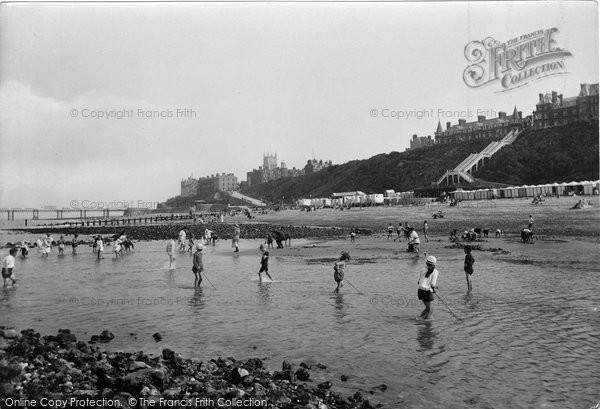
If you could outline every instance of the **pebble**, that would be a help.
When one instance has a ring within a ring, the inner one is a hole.
[[[330,409],[363,409],[373,407],[355,397],[345,399],[340,395],[331,391],[332,382],[326,381],[314,386],[296,383],[296,379],[303,382],[310,381],[309,365],[304,363],[298,366],[289,360],[282,363],[282,370],[272,374],[265,369],[263,361],[255,357],[242,362],[231,357],[214,359],[203,363],[184,358],[166,347],[158,357],[139,352],[105,352],[82,341],[76,342],[69,330],[61,329],[56,336],[41,336],[32,330],[21,331],[22,336],[7,339],[2,338],[8,345],[0,359],[0,396],[18,399],[65,398],[71,396],[93,399],[111,399],[122,408],[133,408],[130,403],[144,397],[149,405],[159,402],[161,398],[177,400],[198,396],[214,399],[221,397],[241,399],[267,399],[267,407]]]

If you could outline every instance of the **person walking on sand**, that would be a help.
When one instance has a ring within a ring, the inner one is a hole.
[[[528,228],[529,229],[531,230],[534,222],[534,220],[532,216],[533,215],[529,215],[529,219]]]
[[[204,270],[203,265],[203,251],[204,247],[201,243],[197,243],[195,247],[196,247],[196,251],[193,256],[193,265],[192,270],[195,276],[194,283],[194,287],[200,287],[201,281],[202,283],[202,278],[201,274]]]
[[[393,223],[389,223],[388,227],[387,228],[388,235],[387,236],[387,240],[388,240],[393,237],[394,229],[394,228],[392,224]]]
[[[3,286],[5,289],[8,285],[7,280],[11,279],[13,288],[16,283],[16,279],[14,275],[15,260],[15,256],[18,252],[17,248],[14,247],[9,250],[9,255],[5,256],[2,262],[2,268],[1,272],[3,279],[4,284]]]
[[[239,252],[239,244],[240,236],[241,232],[238,224],[236,223],[234,226],[234,231],[232,241],[232,247],[235,248],[234,252]]]
[[[429,242],[428,235],[427,236],[428,230],[428,224],[426,220],[423,223],[423,231],[424,237],[426,242]]]
[[[468,288],[468,292],[472,290],[471,276],[474,272],[473,265],[475,261],[475,260],[472,254],[471,255],[472,250],[470,246],[468,245],[467,244],[464,248],[465,257],[464,264],[464,269]]]
[[[259,245],[259,249],[262,253],[261,259],[260,262],[261,267],[258,273],[259,278],[259,282],[262,282],[262,272],[263,272],[268,276],[271,281],[273,281],[273,280],[268,271],[269,253],[265,248],[263,244]]]
[[[432,301],[434,301],[435,288],[437,287],[437,280],[439,273],[436,268],[437,262],[436,258],[430,255],[426,257],[426,268],[419,273],[418,280],[418,299],[424,303],[425,309],[421,312],[420,317],[422,319],[428,320],[432,318],[433,310],[431,306]]]
[[[342,251],[339,260],[334,263],[334,279],[337,284],[337,286],[334,292],[339,293],[340,288],[343,287],[344,272],[346,265],[346,261],[350,260],[350,255],[348,252]]]
[[[168,270],[172,269],[173,264],[175,261],[175,250],[176,246],[175,241],[172,237],[171,239],[167,241],[166,250],[167,254],[169,257],[169,265]]]

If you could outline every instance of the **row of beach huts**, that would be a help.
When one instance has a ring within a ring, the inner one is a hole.
[[[512,198],[524,198],[542,196],[594,195],[598,195],[600,188],[600,180],[590,181],[519,186],[491,189],[465,190],[458,188],[452,192],[448,192],[449,197],[456,200],[478,200]],[[297,200],[296,205],[300,207],[311,207],[315,208],[330,207],[344,207],[390,205],[409,204],[416,199],[413,191],[403,192],[396,192],[392,190],[387,190],[382,194],[366,194],[361,191],[335,193],[329,198],[305,198]]]

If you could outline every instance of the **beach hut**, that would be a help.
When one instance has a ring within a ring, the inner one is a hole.
[[[527,186],[527,185],[525,186],[526,190],[526,196],[529,197],[534,197],[537,195],[536,190],[537,192],[536,186],[532,185]]]
[[[521,198],[526,197],[527,197],[527,186],[525,185],[521,186],[520,185],[517,189],[517,197]]]

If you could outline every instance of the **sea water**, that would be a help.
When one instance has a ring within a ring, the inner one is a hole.
[[[406,254],[377,249],[376,243],[366,252],[374,256],[350,261],[346,270],[347,281],[340,294],[332,294],[334,287],[332,261],[339,253],[339,242],[318,243],[319,257],[311,257],[308,242],[295,240],[294,246],[303,252],[271,249],[269,271],[276,282],[258,281],[260,263],[259,241],[241,240],[241,251],[235,254],[226,240],[204,249],[205,277],[199,290],[193,287],[191,252],[178,253],[174,268],[169,271],[164,242],[138,242],[134,251],[116,259],[108,246],[101,261],[96,259],[90,247],[80,245],[73,256],[69,246],[61,258],[55,247],[48,258],[42,258],[33,248],[26,260],[17,255],[16,273],[20,286],[0,291],[0,325],[55,334],[59,328],[69,328],[82,341],[106,329],[115,334],[115,339],[102,347],[106,349],[158,353],[164,348],[171,348],[185,357],[206,360],[218,357],[265,358],[268,370],[280,370],[282,360],[325,364],[328,369],[311,369],[313,385],[326,380],[333,381],[334,389],[347,397],[358,390],[373,402],[394,408],[587,408],[600,401],[600,356],[598,349],[600,314],[596,281],[600,271],[594,262],[568,263],[526,263],[508,259],[497,260],[490,252],[475,252],[474,292],[467,293],[462,265],[463,253],[454,249],[439,257],[441,301],[434,302],[434,321],[425,322],[415,320],[424,306],[416,299],[417,273],[423,263]],[[323,246],[331,248],[331,258],[323,257]],[[163,341],[155,342],[151,334],[160,332]],[[348,375],[347,383],[340,380],[341,375]]]

